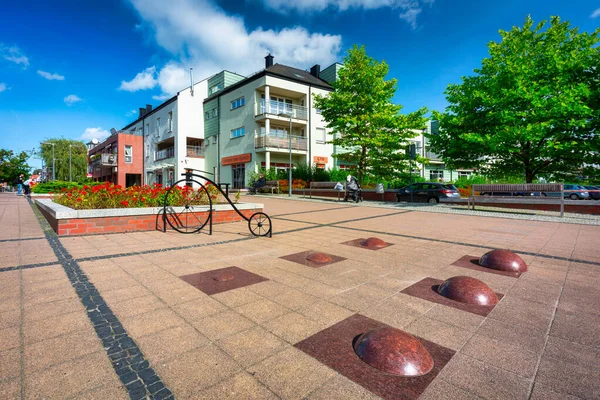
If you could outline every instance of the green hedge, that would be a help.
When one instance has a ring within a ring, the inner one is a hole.
[[[53,181],[51,182],[39,183],[35,185],[32,189],[33,193],[43,194],[52,193],[60,193],[61,189],[65,189],[69,190],[75,188],[83,188],[84,185],[93,186],[99,185],[105,182],[79,182],[57,181]]]

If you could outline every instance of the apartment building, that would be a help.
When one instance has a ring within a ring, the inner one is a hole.
[[[140,108],[138,118],[122,129],[124,131],[143,137],[143,184],[157,184],[170,185],[181,178],[186,169],[190,168],[204,171],[206,167],[204,156],[204,121],[201,115],[203,101],[207,95],[207,79],[184,89],[154,109],[149,104],[144,108]]]
[[[422,165],[420,164],[413,166],[413,172],[420,174],[425,179],[429,181],[453,181],[461,177],[468,177],[473,173],[473,169],[462,169],[452,170],[447,167],[439,155],[430,150],[427,135],[437,133],[439,126],[439,122],[434,120],[428,120],[426,128],[422,131],[417,131],[418,135],[414,138],[410,139],[409,142],[416,145],[416,153],[421,156],[430,159],[429,164]]]
[[[269,54],[265,59],[265,69],[246,77],[224,71],[208,79],[208,97],[204,100],[203,109],[206,166],[213,169],[219,181],[232,183],[233,188],[244,188],[248,186],[250,174],[262,167],[286,170],[299,164],[314,164],[322,168],[333,168],[335,160],[331,157],[334,152],[325,122],[314,105],[313,94],[329,94],[333,89],[323,76],[331,82],[336,78],[340,64],[334,64],[321,72],[319,64],[314,66],[308,71],[273,63],[274,57]]]
[[[98,182],[110,182],[125,187],[136,185],[141,185],[144,165],[143,160],[143,137],[137,134],[128,132],[115,132],[102,142],[94,141],[88,143],[88,176]]]

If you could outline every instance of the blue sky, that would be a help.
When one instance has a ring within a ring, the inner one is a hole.
[[[4,4],[2,8],[3,22],[0,26],[0,147],[16,150],[31,150],[45,139],[55,137],[83,140],[107,135],[110,128],[122,128],[137,117],[137,108],[148,103],[155,106],[188,84],[187,70],[192,66],[197,81],[225,68],[246,75],[263,68],[265,55],[270,51],[279,63],[307,69],[318,62],[323,68],[335,61],[342,61],[347,49],[354,44],[364,44],[369,55],[390,65],[390,76],[399,80],[395,101],[403,105],[406,113],[424,106],[442,111],[446,105],[443,93],[448,83],[460,83],[461,76],[470,75],[487,54],[487,42],[499,40],[498,30],[522,24],[529,13],[536,22],[555,14],[588,33],[600,26],[600,3],[596,0],[283,0],[85,0],[57,0],[53,1],[23,0]],[[31,160],[32,165],[39,165],[39,161]]]

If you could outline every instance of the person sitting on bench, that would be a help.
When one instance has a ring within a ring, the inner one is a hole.
[[[262,173],[260,173],[259,178],[258,180],[253,183],[252,187],[250,192],[253,194],[256,194],[258,189],[259,189],[265,186],[266,184],[266,179]]]

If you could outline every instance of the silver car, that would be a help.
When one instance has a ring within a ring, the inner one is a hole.
[[[571,184],[564,184],[564,198],[568,198],[573,200],[584,199],[589,199],[590,195],[586,188],[582,186]],[[541,195],[543,197],[560,197],[561,193],[559,192],[542,192]]]

